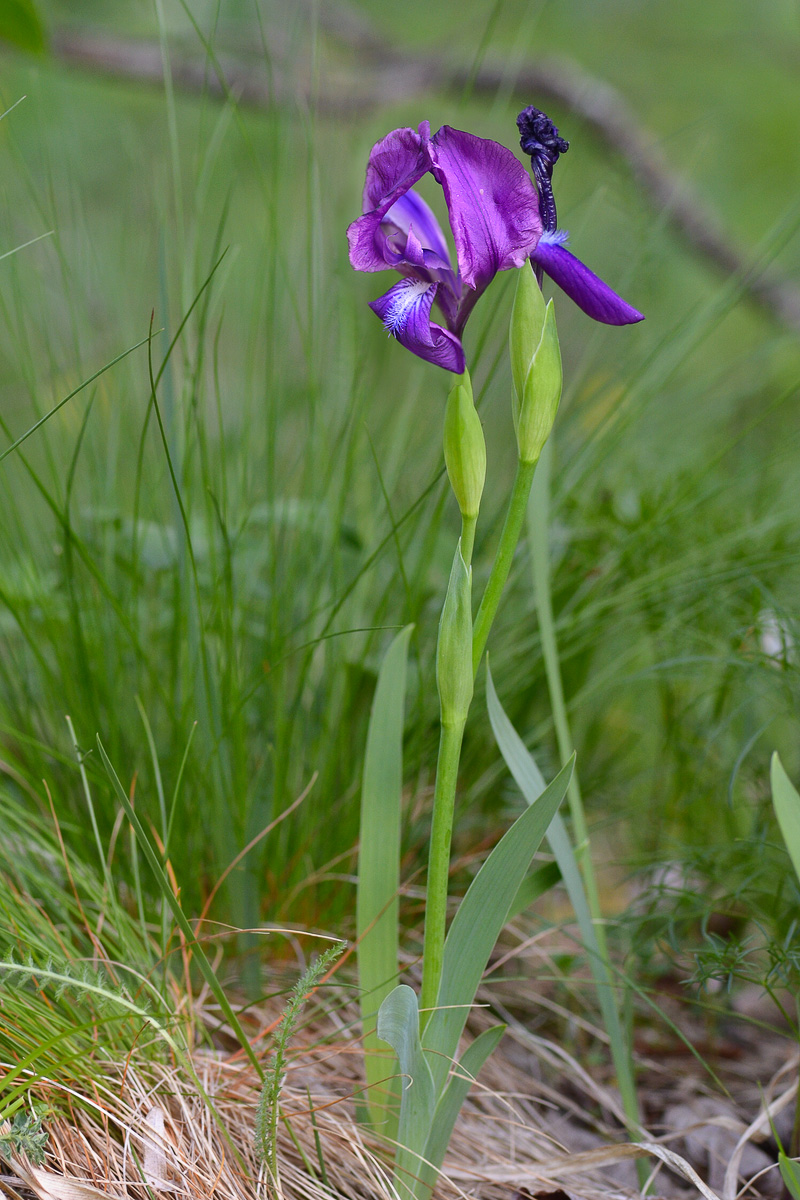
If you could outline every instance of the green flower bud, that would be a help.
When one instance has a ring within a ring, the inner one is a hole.
[[[534,355],[541,341],[545,318],[545,304],[543,296],[531,266],[527,263],[518,271],[517,284],[510,325],[509,341],[513,386],[513,412],[515,429],[517,428],[519,411],[522,404],[525,382]]]
[[[463,559],[460,539],[454,559],[439,628],[436,666],[442,726],[456,726],[466,721],[473,693],[471,588],[472,572]]]
[[[444,425],[444,453],[448,476],[462,515],[467,518],[477,518],[486,474],[486,450],[481,422],[474,405],[470,376],[466,371],[460,378],[448,396]]]
[[[535,352],[526,377],[516,424],[517,441],[520,461],[528,463],[537,462],[554,423],[561,395],[562,385],[562,363],[552,298],[547,304],[541,340]]]

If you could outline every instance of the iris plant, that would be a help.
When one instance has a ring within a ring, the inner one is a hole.
[[[363,215],[348,227],[351,265],[358,271],[396,270],[403,277],[370,306],[400,343],[420,357],[459,375],[466,369],[461,334],[477,300],[498,272],[523,265],[529,259],[540,277],[542,269],[592,319],[616,326],[639,322],[643,317],[566,249],[567,232],[556,228],[556,213],[550,182],[554,163],[568,145],[545,115],[531,106],[518,119],[523,150],[531,156],[536,186],[514,154],[499,143],[445,126],[431,137],[429,123],[397,129],[375,144],[370,154],[363,196]],[[413,188],[426,173],[431,173],[444,192],[456,254],[455,268],[444,235],[430,207]],[[434,303],[443,319],[443,325],[431,319]]]
[[[569,146],[544,112],[529,106],[519,116],[520,145],[531,160],[532,178],[508,148],[445,125],[432,137],[429,124],[395,130],[374,146],[369,157],[361,216],[348,229],[351,265],[362,271],[396,270],[401,278],[371,305],[389,332],[414,354],[457,375],[445,411],[443,443],[447,473],[461,513],[461,528],[440,621],[436,657],[440,733],[430,833],[421,992],[398,983],[396,911],[400,856],[403,692],[409,629],[398,635],[387,655],[373,707],[363,785],[357,916],[365,1055],[371,1120],[396,1145],[395,1184],[404,1200],[430,1200],[459,1108],[474,1077],[503,1032],[501,1027],[484,1031],[465,1051],[451,1080],[447,1074],[485,967],[534,855],[570,785],[572,760],[514,823],[483,863],[447,929],[450,852],[462,741],[473,698],[474,682],[522,531],[535,472],[555,419],[562,390],[562,365],[553,301],[545,302],[540,285],[545,272],[593,319],[616,326],[640,321],[643,317],[566,249],[567,232],[559,230],[551,182],[554,166]],[[474,304],[498,272],[518,268],[517,286],[509,327],[513,418],[517,449],[517,468],[493,563],[474,619],[471,560],[487,467],[486,449],[461,339]],[[587,895],[574,890],[576,911],[587,913],[587,942],[631,1132],[639,1128],[633,1077],[619,1026],[590,855],[581,860]],[[444,233],[414,186],[429,172],[443,189],[455,251],[455,266]],[[395,1049],[403,1083],[396,1114],[380,1042]],[[569,792],[575,834],[587,841],[578,787]],[[567,829],[559,825],[558,843],[577,880]]]

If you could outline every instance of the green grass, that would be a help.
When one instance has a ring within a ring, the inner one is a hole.
[[[366,306],[384,281],[350,272],[343,230],[358,210],[368,146],[392,126],[431,117],[514,145],[514,102],[432,95],[346,121],[292,104],[258,115],[222,103],[83,78],[48,61],[4,60],[2,108],[28,96],[0,125],[0,254],[52,229],[52,236],[0,262],[0,408],[8,445],[105,364],[147,336],[153,309],[152,388],[145,345],[76,395],[0,465],[0,726],[12,800],[46,817],[41,780],[46,779],[68,843],[92,859],[85,796],[65,717],[71,716],[92,794],[101,846],[109,846],[119,807],[93,746],[98,733],[147,831],[159,837],[180,884],[184,912],[195,914],[229,863],[317,777],[305,801],[233,871],[209,915],[248,928],[267,917],[348,930],[352,918],[361,760],[378,664],[395,631],[413,621],[405,759],[410,790],[430,784],[437,726],[432,647],[458,521],[441,473],[441,424],[448,380],[388,341]],[[590,824],[625,861],[682,856],[688,846],[761,838],[769,823],[765,768],[773,745],[797,777],[797,661],[779,666],[763,654],[759,631],[771,611],[797,633],[797,343],[688,253],[640,197],[628,172],[566,114],[556,114],[573,143],[558,179],[559,210],[577,251],[648,314],[645,325],[622,331],[598,328],[556,296],[567,386],[555,436],[551,539],[556,636]],[[750,39],[721,6],[683,6],[679,33],[664,42],[655,8],[616,4],[603,15],[583,4],[533,6],[524,28],[504,6],[488,47],[495,54],[562,50],[619,83],[743,242],[771,256],[770,230],[796,220],[792,174],[776,169],[796,135],[796,87],[765,54],[750,62]],[[508,278],[498,280],[471,320],[466,343],[489,448],[489,475],[474,559],[477,592],[488,574],[515,460],[504,343],[511,298]],[[527,563],[521,554],[489,645],[499,693],[549,778],[557,762]],[[512,807],[486,721],[479,711],[467,727],[457,839],[460,849],[499,833]],[[418,23],[369,3],[385,31],[438,43],[448,32],[444,5]],[[715,9],[738,65],[737,88],[707,63],[701,26]],[[127,906],[154,886],[121,837],[112,870]],[[453,48],[470,60],[486,31],[485,5],[469,4]],[[424,862],[427,817],[409,803],[404,873]],[[155,19],[132,4],[114,14],[120,29],[157,33]],[[763,45],[798,35],[778,5],[763,27]],[[243,4],[219,26],[222,46],[251,21]],[[168,7],[168,25],[195,37],[178,7]],[[310,29],[298,16],[290,35],[305,45]],[[214,27],[210,5],[196,12],[204,34]],[[772,95],[793,97],[769,123]],[[96,3],[85,14],[108,23],[110,9]],[[797,258],[792,244],[777,257],[787,271]],[[770,185],[762,205],[754,171]]]
[[[4,995],[4,1019],[0,1035],[2,1061],[16,1065],[5,1073],[0,1091],[0,1107],[6,1119],[23,1106],[28,1089],[42,1079],[52,1079],[56,1093],[102,1078],[104,1064],[123,1060],[135,1044],[145,1060],[180,1052],[187,1044],[190,1016],[176,1017],[175,996],[151,939],[125,904],[125,887],[110,892],[101,870],[64,851],[63,839],[76,831],[36,816],[6,791],[3,796],[3,836],[0,857],[0,907],[3,931],[0,946],[0,972]]]

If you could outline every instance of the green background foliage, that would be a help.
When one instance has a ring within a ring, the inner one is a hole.
[[[0,4],[0,41],[27,51],[40,52],[45,45],[44,33],[38,11],[32,0],[3,0]]]
[[[0,465],[0,716],[6,792],[44,812],[40,779],[47,779],[69,844],[85,848],[86,804],[64,716],[71,715],[91,781],[103,845],[111,840],[118,806],[93,748],[98,732],[146,827],[160,831],[176,796],[168,849],[187,912],[197,912],[226,866],[318,776],[306,800],[244,859],[217,897],[212,915],[248,928],[264,917],[347,926],[352,909],[361,763],[377,667],[395,631],[412,621],[406,737],[405,876],[422,861],[436,729],[433,642],[458,519],[441,473],[441,425],[448,380],[388,341],[366,306],[384,280],[350,272],[343,229],[358,212],[369,145],[397,124],[452,124],[515,146],[515,73],[546,55],[566,55],[619,89],[680,177],[689,180],[754,264],[796,275],[800,107],[794,61],[800,41],[796,6],[778,3],[495,3],[441,4],[364,0],[357,8],[391,44],[472,65],[502,62],[503,78],[494,95],[439,90],[433,66],[425,93],[344,108],[325,104],[324,82],[336,71],[360,79],[361,63],[325,27],[333,6],[211,2],[169,4],[48,1],[40,7],[54,50],[36,59],[3,50],[2,109],[26,97],[0,124],[0,255],[41,236],[43,240],[0,261],[0,412],[9,444],[98,368],[146,336],[154,309],[153,371],[192,308],[152,397],[145,346],[91,384]],[[766,767],[773,745],[797,779],[797,658],[769,646],[798,637],[798,337],[724,281],[650,206],[627,164],[566,109],[550,108],[572,147],[557,169],[559,215],[581,257],[648,315],[636,329],[601,330],[555,293],[566,383],[554,441],[551,547],[557,637],[590,823],[602,856],[627,866],[696,855],[712,888],[722,886],[714,846],[737,843],[739,880],[747,878],[755,848],[773,835]],[[197,30],[218,55],[242,58],[268,82],[294,63],[296,87],[266,110],[96,74],[65,65],[57,38],[65,32],[154,39],[175,55],[207,53]],[[505,344],[512,281],[500,277],[474,313],[465,342],[487,440],[489,472],[474,561],[476,586],[486,578],[515,461]],[[527,562],[521,552],[489,646],[499,694],[548,779],[558,764]],[[495,841],[518,805],[479,707],[467,729],[456,845]],[[114,847],[114,877],[133,888],[133,863],[124,838]],[[787,923],[793,899],[775,917]]]

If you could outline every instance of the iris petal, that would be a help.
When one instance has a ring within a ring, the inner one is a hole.
[[[531,256],[532,261],[540,265],[552,280],[589,316],[599,322],[618,326],[635,323],[644,319],[643,315],[625,301],[578,259],[561,245],[545,237],[539,243]]]
[[[444,125],[430,142],[434,176],[444,189],[456,250],[460,277],[468,287],[482,292],[498,271],[522,266],[536,246],[542,231],[537,192],[526,171],[510,150],[497,143]]]
[[[418,131],[406,126],[392,131],[373,146],[369,157],[363,194],[362,212],[367,213],[378,208],[385,214],[394,202],[412,187],[430,167],[428,144],[430,140],[429,122],[421,122]]]
[[[418,132],[410,128],[396,129],[372,147],[369,160],[363,197],[363,215],[349,226],[347,233],[350,250],[350,260],[354,269],[362,271],[379,271],[395,265],[398,252],[389,243],[386,231],[381,228],[384,217],[392,207],[430,168],[428,147],[429,131],[426,123],[422,123]]]
[[[435,251],[424,248],[417,236],[414,228],[409,228],[406,239],[402,260],[398,262],[397,268],[405,276],[443,285],[436,292],[436,300],[451,331],[456,331],[461,286],[448,263],[442,260]]]
[[[430,320],[431,309],[439,284],[410,278],[401,280],[375,301],[370,302],[370,306],[383,322],[388,331],[406,348],[425,360],[460,375],[465,369],[465,360],[460,340],[448,331]]]
[[[432,250],[446,264],[450,264],[450,255],[444,235],[433,212],[425,201],[411,188],[396,201],[386,214],[385,223],[390,222],[407,235],[412,227],[425,249]]]

